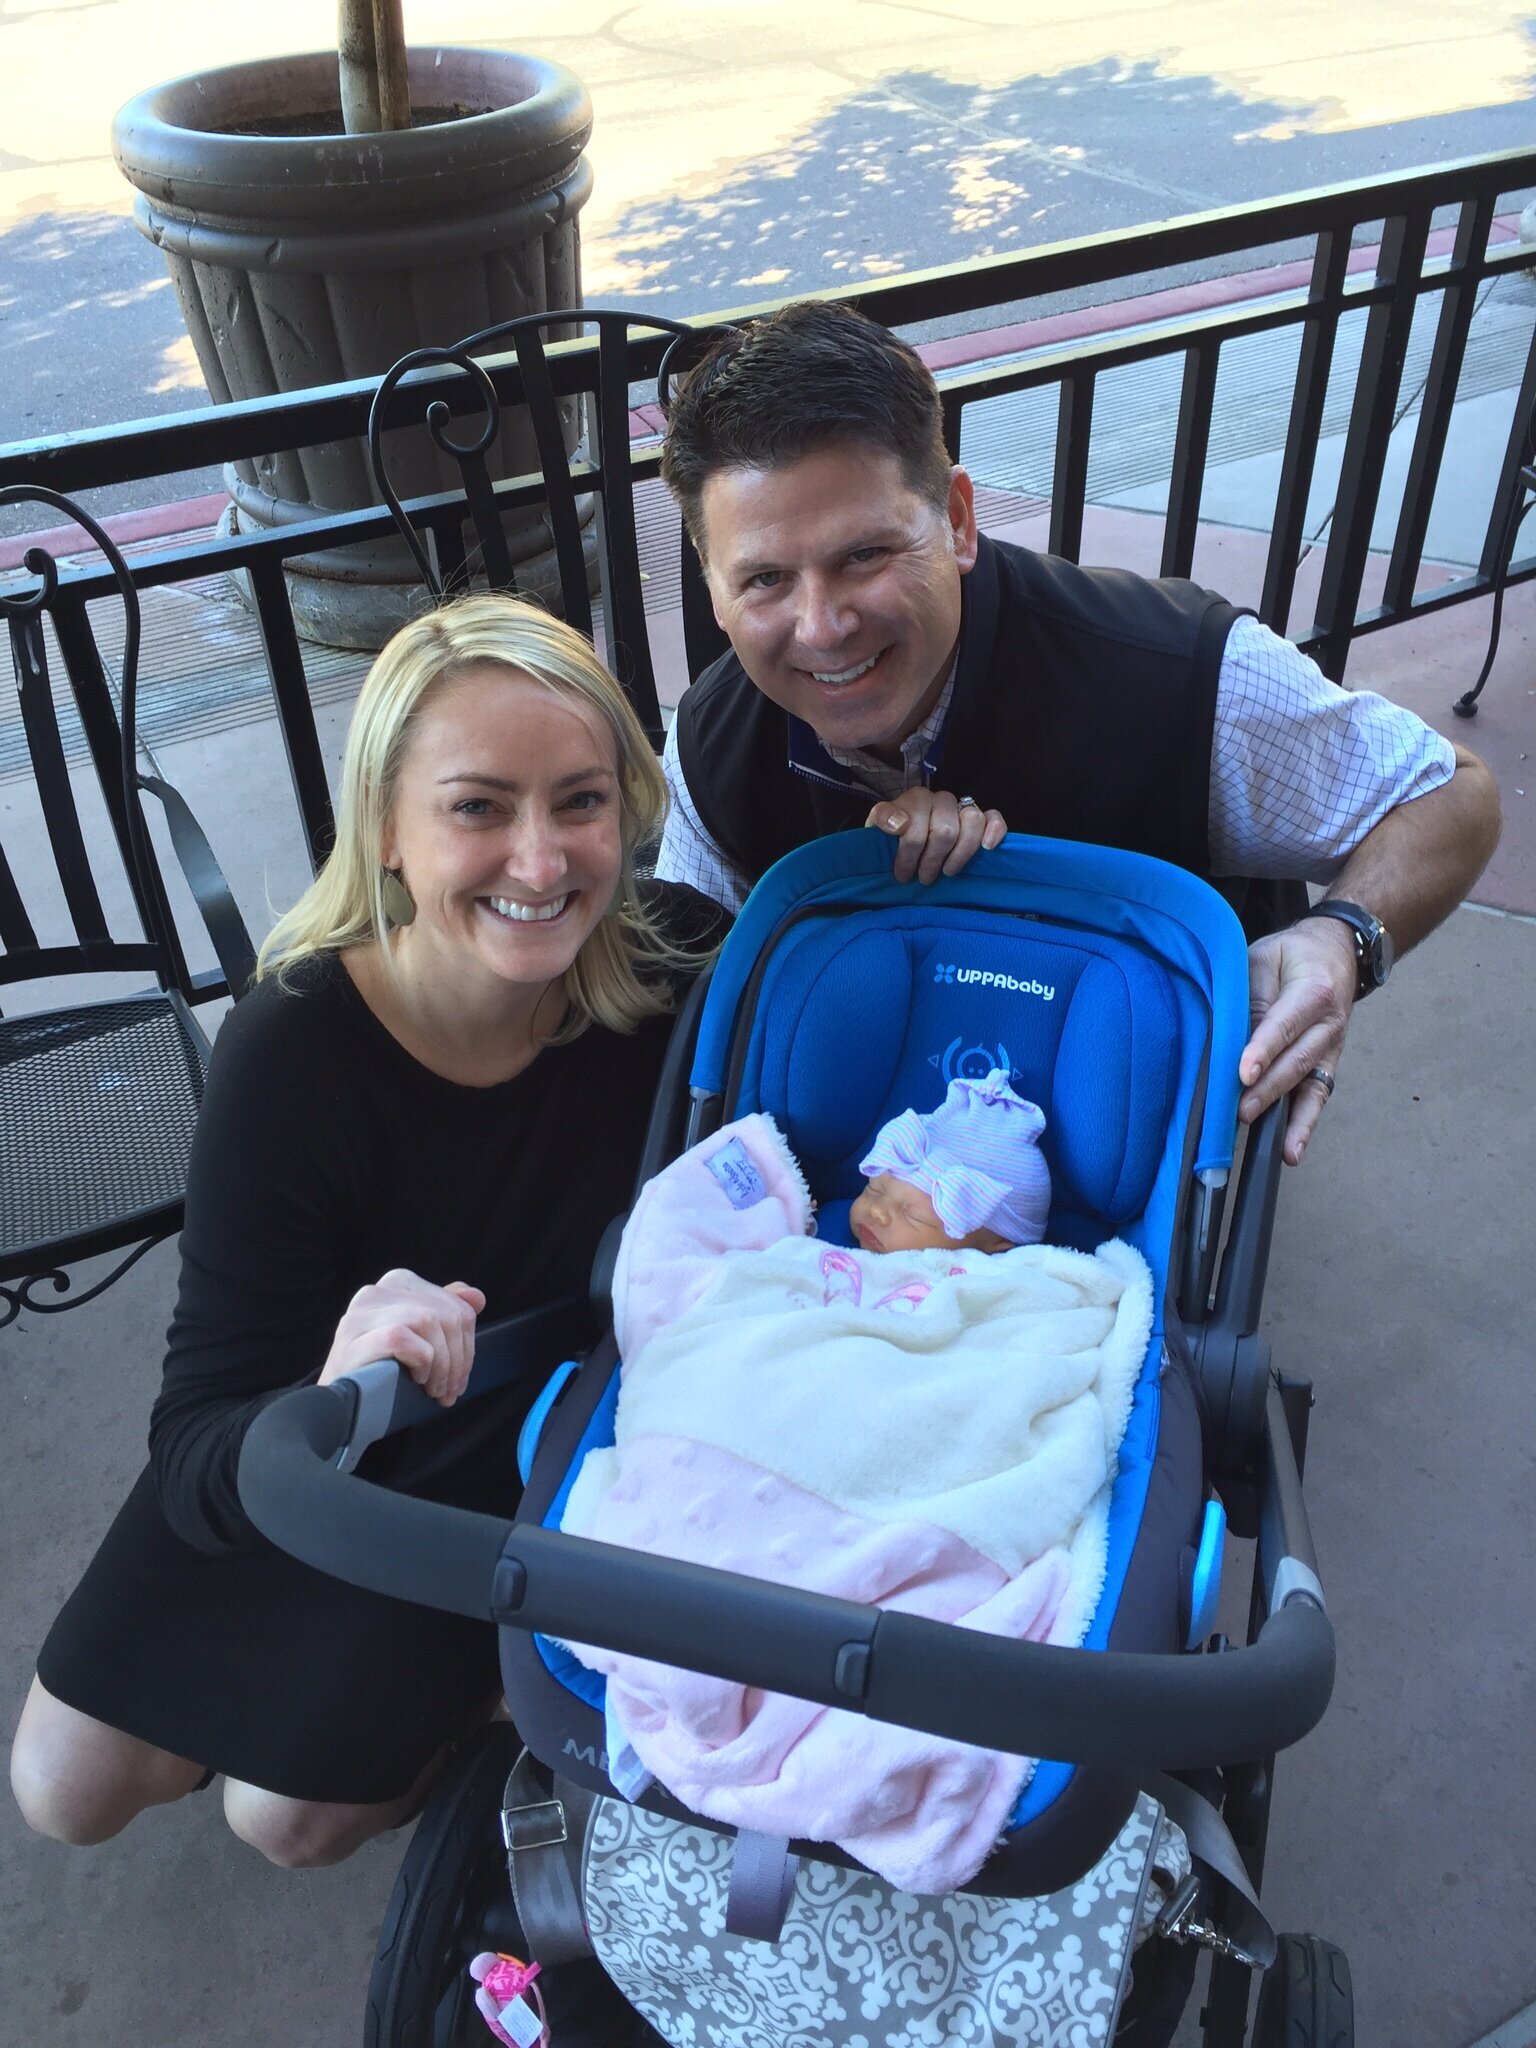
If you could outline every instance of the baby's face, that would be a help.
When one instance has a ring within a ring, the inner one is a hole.
[[[976,1249],[992,1252],[1008,1248],[1007,1241],[989,1229],[981,1228],[960,1239],[948,1235],[927,1193],[886,1173],[873,1177],[850,1207],[850,1228],[862,1250],[877,1252],[908,1251],[926,1249]]]

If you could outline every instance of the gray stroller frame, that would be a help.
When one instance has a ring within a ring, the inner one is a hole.
[[[1187,1829],[1197,1869],[1165,1904],[1116,2040],[1142,2048],[1171,2036],[1202,1950],[1212,1957],[1203,2018],[1205,2048],[1348,2048],[1354,2033],[1344,1956],[1312,1935],[1272,1938],[1253,1902],[1262,1875],[1274,1754],[1316,1725],[1331,1691],[1334,1651],[1301,1489],[1311,1395],[1308,1381],[1275,1373],[1257,1326],[1277,1198],[1286,1103],[1279,1102],[1248,1135],[1217,1279],[1222,1192],[1197,1188],[1182,1209],[1179,1263],[1170,1269],[1179,1344],[1200,1409],[1206,1471],[1236,1535],[1257,1538],[1245,1646],[1212,1635],[1195,1655],[1047,1648],[892,1612],[396,1495],[349,1476],[369,1444],[438,1411],[390,1360],[323,1388],[298,1388],[266,1409],[249,1431],[240,1466],[241,1499],[262,1532],[311,1565],[363,1586],[498,1624],[509,1672],[527,1636],[570,1637],[985,1747],[1093,1767],[1129,1807],[1145,1785]],[[479,2037],[462,1970],[470,1955],[509,1936],[500,1816],[519,1738],[501,1723],[468,1745],[434,1790],[391,1901],[369,2001],[370,2048],[456,2048]],[[564,1302],[480,1334],[471,1392],[550,1368],[583,1350],[606,1318],[615,1230],[594,1278],[593,1303]],[[701,981],[678,1019],[639,1181],[734,1109],[688,1085],[706,986]],[[613,1345],[601,1342],[569,1385],[549,1434],[571,1441],[589,1388],[613,1372]],[[596,1759],[566,1768],[588,1790],[610,1790]],[[1020,1896],[1055,1886],[982,1883],[970,1888]],[[1248,2014],[1257,1971],[1264,1975],[1252,2033]],[[510,1827],[528,1794],[514,1788]],[[845,1863],[821,1844],[805,1853]]]

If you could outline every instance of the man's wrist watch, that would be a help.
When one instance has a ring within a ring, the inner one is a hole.
[[[1394,949],[1391,935],[1381,920],[1360,905],[1343,899],[1325,898],[1304,911],[1294,922],[1299,923],[1307,918],[1328,917],[1346,924],[1354,935],[1357,973],[1354,999],[1359,1000],[1387,982],[1394,962]]]

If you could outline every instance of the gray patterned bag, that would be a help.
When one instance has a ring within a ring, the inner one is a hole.
[[[802,1860],[777,1944],[748,1939],[725,1930],[734,1838],[609,1798],[595,1800],[585,1833],[581,1898],[588,1937],[603,1967],[635,2008],[675,2048],[1059,2048],[1094,2048],[1112,2038],[1136,1934],[1171,1875],[1154,1865],[1188,1860],[1178,1829],[1165,1829],[1159,1805],[1144,1794],[1109,1851],[1075,1886],[1042,1899],[992,1899],[965,1893],[919,1898],[895,1890],[867,1872]]]

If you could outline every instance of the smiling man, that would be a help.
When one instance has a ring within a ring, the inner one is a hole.
[[[673,799],[657,874],[692,884],[733,910],[774,859],[815,836],[868,823],[899,836],[897,873],[927,881],[957,869],[1009,829],[1146,851],[1208,878],[1293,878],[1325,884],[1326,899],[1289,929],[1257,940],[1250,954],[1255,1031],[1240,1063],[1245,1121],[1294,1088],[1285,1157],[1296,1164],[1332,1090],[1352,1006],[1460,901],[1498,841],[1498,793],[1482,763],[1382,697],[1340,690],[1288,642],[1196,584],[1079,566],[978,535],[970,478],[949,460],[934,379],[910,347],[850,309],[803,301],[748,329],[724,331],[673,398],[662,472],[679,501],[731,649],[684,693],[664,761]]]

